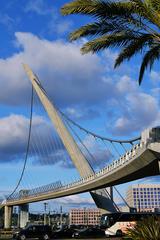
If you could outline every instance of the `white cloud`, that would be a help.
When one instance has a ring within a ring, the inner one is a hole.
[[[9,16],[9,15],[4,13],[0,13],[0,24],[4,25],[6,27],[10,30],[12,27],[15,21],[14,19]]]
[[[122,113],[121,111],[122,116],[117,119],[114,126],[114,133],[121,135],[126,135],[130,133],[130,132],[141,131],[145,128],[149,127],[154,125],[157,120],[159,116],[159,110],[158,103],[155,98],[154,99],[151,95],[139,92],[135,93],[131,93],[125,98],[126,104],[125,112],[122,108]]]
[[[90,196],[91,195],[84,193],[86,194],[79,194],[65,197],[61,198],[59,198],[47,201],[48,203],[48,207],[51,211],[55,210],[59,212],[59,210],[61,206],[63,207],[63,211],[67,211],[67,213],[70,209],[71,208],[80,208],[85,207],[92,208],[96,208],[96,206],[93,200]],[[42,202],[36,203],[36,209],[38,204],[39,211],[40,210],[41,212],[43,208],[42,205],[44,204],[43,200]],[[30,210],[31,212],[35,210],[34,206],[35,204],[35,203],[31,204],[30,205]]]
[[[60,35],[64,33],[69,31],[73,26],[73,22],[71,21],[62,21],[58,24],[57,25],[57,30],[56,28],[57,34],[61,34]]]
[[[19,160],[24,158],[26,150],[28,137],[29,125],[29,119],[22,115],[15,115],[14,114],[0,119],[0,130],[1,134],[0,143],[0,161],[3,162]],[[59,144],[58,146],[51,148],[51,144],[55,145],[57,142],[56,136],[53,128],[43,117],[39,116],[34,116],[33,119],[31,136],[29,157],[32,157],[37,163],[42,165],[49,164],[53,164],[57,162],[63,162],[63,146]],[[52,132],[52,134],[48,135]]]
[[[24,153],[26,149],[27,139],[28,135],[29,119],[28,119],[22,115],[15,115],[13,114],[11,115],[0,119],[0,130],[1,134],[0,143],[0,154],[1,158],[0,158],[2,162],[15,160],[16,158],[17,160],[19,155],[23,156]],[[44,128],[46,127],[45,121],[42,118],[38,117],[34,117],[33,122],[33,126],[39,129],[39,125],[45,125]]]
[[[103,82],[99,80],[102,73],[102,69],[100,65],[100,61],[99,57],[90,55],[82,56],[79,50],[79,46],[75,44],[56,41],[51,42],[46,40],[42,40],[31,34],[27,33],[16,33],[17,42],[23,49],[22,51],[6,59],[0,59],[0,87],[4,90],[0,96],[0,103],[17,104],[25,103],[29,97],[29,93],[31,85],[26,76],[22,67],[22,62],[28,63],[31,67],[40,77],[44,86],[47,85],[47,90],[49,90],[49,94],[54,97],[55,102],[64,105],[71,103],[97,102],[105,98],[107,90]],[[46,80],[47,84],[44,84]],[[3,88],[4,84],[6,88]]]
[[[138,83],[136,81],[132,81],[132,79],[127,75],[123,75],[117,83],[117,85],[116,86],[119,92],[126,95],[127,94],[130,92],[132,93],[134,92],[138,92]]]
[[[112,69],[114,67],[114,63],[118,55],[118,52],[110,51],[112,50],[108,49],[104,51],[102,55],[104,58],[105,63],[106,61],[106,70],[111,71],[111,67]]]
[[[137,134],[145,128],[154,126],[159,125],[159,114],[160,116],[159,107],[159,103],[158,98],[159,88],[155,88],[151,89],[147,93],[140,87],[138,85],[137,81],[134,81],[131,77],[126,74],[120,75],[113,74],[111,69],[109,70],[110,76],[102,79],[112,90],[112,95],[107,100],[107,104],[106,106],[108,114],[107,123],[107,128],[111,129],[112,134],[117,135],[130,136],[137,132]],[[111,56],[112,61],[114,61],[114,57]]]
[[[152,176],[148,177],[138,180],[137,181],[138,184],[159,184],[160,178],[159,174],[158,176]]]
[[[30,13],[34,13],[38,15],[40,15],[40,17],[48,17],[48,21],[45,27],[45,31],[52,36],[55,35],[61,36],[67,32],[71,32],[71,28],[73,27],[73,22],[70,20],[62,20],[59,9],[56,9],[54,5],[53,6],[52,8],[49,6],[45,0],[36,0],[32,1],[28,1],[25,7],[25,12]]]
[[[91,154],[92,155],[87,154],[89,155],[86,154],[87,158],[89,161],[91,165],[96,171],[101,169],[102,167],[106,166],[111,159],[112,158],[112,154],[108,148],[103,144],[97,141],[96,140],[93,136],[89,135],[88,136],[87,135],[83,141],[83,142],[86,147]]]
[[[103,111],[110,112],[108,122],[113,133],[122,135],[141,130],[144,127],[152,125],[158,118],[158,103],[155,97],[145,93],[138,87],[137,83],[130,78],[127,74],[113,74],[111,67],[117,54],[110,51],[105,52],[105,60],[98,56],[89,54],[84,56],[80,54],[79,44],[69,43],[58,41],[49,41],[44,39],[40,39],[36,36],[30,33],[22,33],[20,32],[15,34],[17,43],[20,48],[19,52],[6,59],[0,59],[0,88],[4,90],[0,93],[0,100],[1,104],[18,105],[28,103],[30,97],[31,85],[25,74],[21,64],[23,62],[29,64],[33,70],[39,76],[42,83],[51,97],[57,105],[66,109],[70,115],[81,119],[83,115],[87,117],[98,115],[90,106],[99,106],[100,109],[106,101],[106,109],[103,108]],[[108,69],[106,74],[105,70],[106,65]]]
[[[48,5],[47,7],[46,1],[42,0],[38,0],[30,1],[31,0],[27,1],[27,3],[25,7],[25,11],[28,12],[33,12],[40,15],[45,15],[51,13],[52,11],[49,7]]]
[[[53,201],[58,203],[60,204],[75,205],[95,205],[93,199],[91,198],[84,198],[79,195],[72,195],[74,196],[69,196],[55,200]]]
[[[61,20],[61,19],[58,14],[57,15],[56,13],[52,15],[51,19],[48,24],[47,26],[48,30],[48,32],[52,35],[58,34],[56,35],[61,36],[63,35],[63,34],[71,32],[71,30],[73,27],[73,22],[70,20]]]
[[[92,119],[92,120],[100,116],[99,112],[95,109],[91,108],[84,108],[84,106],[76,106],[74,107],[67,107],[65,110],[65,112],[69,118],[70,117],[73,121],[73,119],[79,120],[83,119],[84,120]]]
[[[157,72],[152,70],[150,74],[150,77],[154,85],[159,85],[160,81],[160,72]]]
[[[81,118],[82,116],[82,112],[81,112],[76,109],[72,107],[67,107],[66,110],[67,115],[68,115],[75,118]]]

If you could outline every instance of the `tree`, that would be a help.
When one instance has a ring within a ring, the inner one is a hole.
[[[153,217],[151,217],[147,219],[142,220],[144,221],[139,221],[132,229],[128,229],[128,231],[125,238],[128,239],[129,236],[129,239],[138,240],[160,240],[160,222]]]
[[[94,53],[111,47],[120,48],[120,52],[115,62],[115,67],[119,66],[123,62],[130,59],[138,53],[142,53],[142,60],[139,75],[139,85],[143,78],[145,70],[149,67],[152,69],[154,62],[160,58],[160,0],[75,0],[66,4],[61,8],[61,12],[63,15],[76,14],[84,14],[93,17],[94,21],[83,26],[71,33],[69,37],[71,41],[84,37],[89,37],[88,42],[83,45],[81,49],[83,54],[90,52]]]

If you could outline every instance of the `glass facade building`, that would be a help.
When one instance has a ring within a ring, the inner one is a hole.
[[[130,207],[138,208],[137,209],[137,211],[142,211],[151,212],[155,210],[156,209],[160,209],[160,184],[139,184],[130,186],[127,191],[127,195],[126,199]]]

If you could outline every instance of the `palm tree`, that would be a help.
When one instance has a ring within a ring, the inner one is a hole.
[[[120,48],[120,52],[115,62],[115,67],[119,66],[124,60],[128,60],[138,53],[142,53],[142,61],[139,74],[139,84],[141,83],[145,71],[148,67],[152,68],[154,62],[160,58],[160,0],[75,0],[64,5],[61,10],[63,15],[76,14],[84,14],[93,17],[94,21],[81,27],[70,34],[70,41],[85,37],[89,37],[88,42],[83,45],[81,49],[83,54],[90,52],[94,53],[107,48],[112,47]]]
[[[137,223],[134,228],[128,230],[128,231],[125,238],[127,239],[140,240],[160,240],[160,222],[156,221],[154,217],[150,217],[150,218],[144,220]]]

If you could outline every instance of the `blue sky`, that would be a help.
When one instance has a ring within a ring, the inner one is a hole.
[[[157,63],[152,71],[145,74],[144,81],[141,87],[138,86],[137,81],[140,62],[140,56],[135,57],[131,62],[125,63],[119,68],[115,70],[113,68],[114,61],[118,53],[118,49],[112,49],[104,51],[97,55],[89,55],[82,56],[80,53],[80,47],[87,39],[81,39],[80,41],[73,43],[68,42],[68,33],[77,27],[88,22],[89,19],[83,17],[73,16],[62,17],[60,14],[60,7],[68,1],[56,0],[20,0],[22,1],[14,0],[7,1],[1,0],[0,27],[1,42],[0,47],[0,129],[1,136],[0,143],[0,191],[2,196],[9,191],[13,189],[19,177],[23,162],[25,150],[27,135],[29,112],[29,105],[31,90],[31,85],[24,72],[22,66],[23,62],[27,63],[38,75],[47,91],[58,107],[67,113],[68,115],[86,128],[99,134],[116,138],[128,138],[139,135],[144,128],[159,125],[160,113],[159,105],[160,79],[160,74]],[[53,164],[45,165],[40,162],[34,162],[28,165],[28,169],[26,175],[26,180],[30,170],[34,182],[37,177],[37,184],[44,184],[61,179],[67,181],[78,177],[76,170],[58,160]],[[66,207],[84,204],[91,206],[93,205],[88,193],[63,199],[52,201],[52,204],[62,204]],[[40,110],[35,113],[35,127],[41,126],[40,136],[45,136],[43,135],[49,128],[45,113]],[[124,193],[130,183],[117,187]],[[160,179],[158,177],[145,180],[147,182],[156,182]]]

